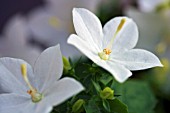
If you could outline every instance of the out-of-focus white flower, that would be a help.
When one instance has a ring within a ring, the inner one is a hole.
[[[49,10],[55,14],[63,20],[67,21],[72,25],[71,21],[72,19],[71,12],[74,7],[81,7],[91,10],[92,12],[96,12],[97,11],[97,7],[102,0],[94,0],[90,1],[84,0],[46,0],[47,4],[47,5],[49,8]]]
[[[61,103],[72,96],[78,93],[84,89],[82,85],[80,83],[73,79],[68,77],[63,78],[59,80],[62,74],[63,69],[62,56],[61,54],[59,45],[46,49],[44,52],[43,51],[35,63],[34,69],[26,62],[23,60],[5,57],[6,58],[0,58],[0,86],[1,90],[5,93],[0,94],[0,113],[49,113],[52,109],[52,107]]]
[[[137,0],[140,10],[144,12],[151,12],[155,10],[158,5],[159,7],[159,4],[161,4],[168,1],[169,0]]]
[[[160,14],[161,14],[162,17],[166,18],[170,18],[170,0],[137,0],[139,7],[139,9],[143,12],[156,12]]]
[[[134,19],[139,27],[140,33],[140,37],[137,47],[142,47],[157,53],[159,54],[166,53],[167,49],[168,51],[168,46],[170,43],[169,36],[170,38],[170,32],[169,34],[170,28],[170,1],[168,0],[138,0],[138,4],[141,11],[140,11],[137,9],[129,7],[129,8],[125,10],[125,14]],[[149,43],[151,44],[148,44]]]
[[[129,71],[132,70],[140,70],[162,65],[159,60],[155,55],[148,51],[140,49],[133,49],[135,46],[138,40],[138,30],[136,25],[133,21],[133,20],[126,17],[118,17],[111,20],[104,26],[103,31],[101,24],[99,20],[94,14],[89,11],[85,9],[79,8],[75,8],[73,11],[73,21],[75,29],[77,35],[73,34],[69,37],[68,42],[68,43],[73,45],[76,47],[95,63],[100,66],[109,71],[115,78],[117,80],[120,82],[124,82],[127,78],[131,76],[133,74]]]
[[[46,0],[46,4],[45,6],[34,10],[30,13],[29,18],[29,25],[35,39],[36,40],[46,45],[46,46],[50,46],[60,43],[61,47],[61,50],[64,56],[69,57],[67,56],[72,56],[81,55],[79,51],[78,51],[73,47],[67,44],[67,41],[66,41],[71,31],[72,33],[73,29],[71,13],[73,7],[85,7],[91,10],[95,11],[98,3],[101,1],[99,0],[95,0],[88,2],[90,1],[84,0]]]
[[[23,59],[27,61],[32,65],[34,65],[33,64],[39,55],[40,53],[40,49],[37,48],[32,46],[27,43],[27,39],[29,35],[27,30],[27,26],[25,18],[20,15],[16,15],[10,20],[6,26],[3,31],[3,33],[0,39],[0,57],[14,57]]]
[[[143,13],[134,8],[129,8],[125,10],[125,14],[134,19],[134,20],[137,24],[139,28],[140,36],[139,40],[137,44],[137,47],[143,48],[149,50],[153,52],[155,52],[156,46],[161,40],[162,38],[163,40],[165,29],[165,24],[162,17],[159,15],[155,13]]]

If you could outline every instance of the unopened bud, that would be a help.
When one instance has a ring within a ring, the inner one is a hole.
[[[114,99],[114,90],[110,89],[112,88],[107,87],[103,89],[100,93],[100,97],[103,99],[110,99],[110,100]]]
[[[74,104],[72,108],[72,112],[75,113],[81,113],[83,110],[83,104],[86,102],[82,99],[78,99],[80,100],[77,100]]]
[[[65,56],[62,57],[63,61],[64,67],[63,73],[66,74],[68,74],[68,72],[71,68],[71,66],[68,60]]]

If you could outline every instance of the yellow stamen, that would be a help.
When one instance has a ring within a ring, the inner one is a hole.
[[[27,68],[26,64],[21,64],[21,72],[25,81],[30,89],[33,90],[35,89],[31,86],[31,85],[28,79],[27,74]]]
[[[31,98],[34,103],[41,101],[41,100],[43,97],[43,95],[37,92],[37,90],[33,87],[32,86],[29,81],[27,75],[27,65],[25,64],[21,64],[21,72],[24,79],[24,80],[30,89],[30,90],[27,91],[28,94],[31,95]]]
[[[59,19],[57,17],[53,16],[51,17],[50,17],[48,21],[50,26],[55,27],[53,28],[58,28],[60,25]]]

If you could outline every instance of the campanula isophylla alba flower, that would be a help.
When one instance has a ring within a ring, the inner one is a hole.
[[[159,59],[152,53],[148,51],[141,49],[132,49],[136,46],[138,39],[138,29],[136,23],[131,19],[127,17],[117,17],[112,19],[108,22],[105,25],[103,29],[101,24],[98,18],[91,12],[85,9],[81,8],[74,8],[73,11],[73,22],[77,35],[73,34],[69,37],[68,42],[68,43],[73,45],[76,47],[90,59],[95,63],[108,71],[114,76],[116,80],[120,82],[124,82],[127,78],[131,76],[132,74],[130,70],[141,70],[154,67],[157,66],[162,66],[162,65]]]
[[[52,109],[52,107],[57,105],[61,103],[67,99],[83,90],[84,88],[80,83],[72,78],[66,77],[60,79],[61,76],[63,71],[63,63],[59,45],[53,47],[51,47],[42,52],[38,59],[36,61],[33,70],[32,68],[28,63],[23,60],[5,57],[4,58],[0,58],[0,90],[4,92],[0,94],[0,113],[49,113]]]

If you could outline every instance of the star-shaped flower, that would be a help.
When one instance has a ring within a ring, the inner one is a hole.
[[[35,63],[34,70],[32,70],[31,66],[23,60],[5,57],[6,58],[0,58],[0,88],[3,92],[0,96],[0,113],[48,113],[52,110],[52,106],[58,105],[59,104],[67,99],[72,96],[78,93],[84,89],[82,85],[80,83],[73,79],[68,77],[63,78],[59,80],[62,74],[63,69],[62,56],[61,54],[59,45],[53,47],[51,47],[45,50],[39,57]]]
[[[133,49],[135,46],[138,40],[138,30],[137,26],[133,20],[129,18],[125,17],[117,17],[113,19],[112,19],[104,26],[103,31],[101,24],[99,20],[94,14],[89,11],[85,9],[80,8],[76,8],[74,9],[73,10],[73,21],[75,29],[77,35],[73,34],[69,37],[68,42],[68,43],[73,45],[76,47],[95,63],[100,66],[109,71],[115,78],[117,80],[120,82],[124,82],[127,78],[131,76],[132,74],[130,70],[140,70],[162,65],[159,60],[155,55],[148,51],[140,49]]]

